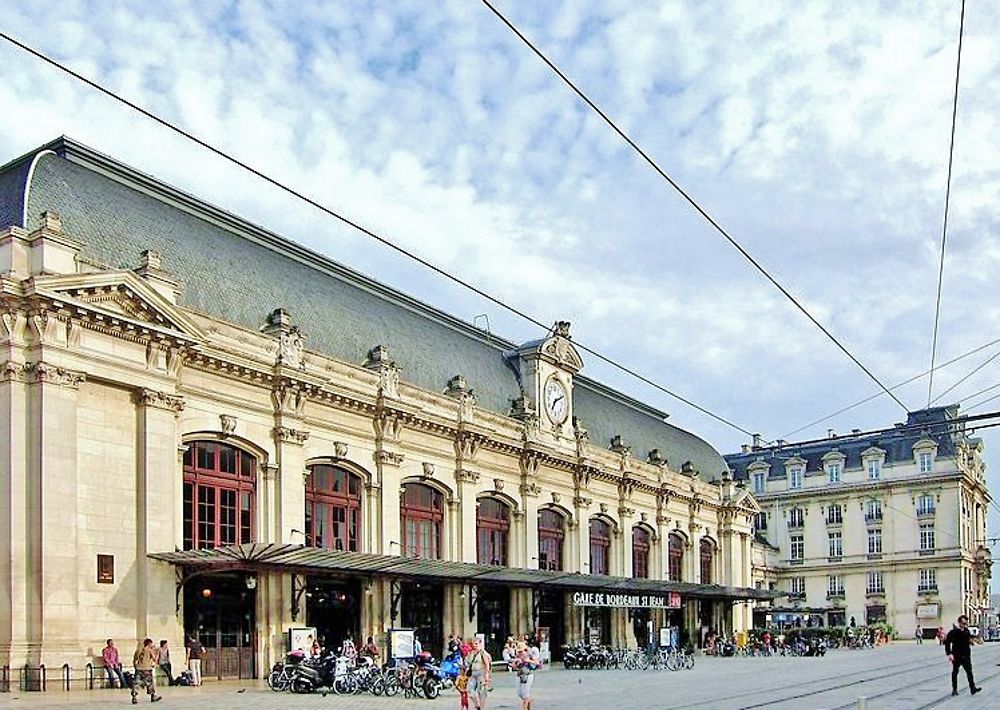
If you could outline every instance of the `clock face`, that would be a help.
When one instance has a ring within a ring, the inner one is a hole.
[[[554,378],[550,378],[547,382],[544,389],[544,401],[545,409],[550,419],[557,424],[561,424],[566,420],[568,412],[568,394],[563,384]]]

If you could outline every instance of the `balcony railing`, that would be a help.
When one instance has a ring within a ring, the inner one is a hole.
[[[918,586],[918,594],[935,594],[939,591],[936,583],[932,585],[922,585]]]
[[[884,515],[880,512],[876,513],[866,513],[865,517],[865,521],[869,523],[882,521]]]
[[[827,600],[842,599],[846,597],[844,588],[838,590],[828,591],[826,596]]]
[[[917,507],[917,515],[919,518],[928,517],[932,517],[935,515],[936,509],[933,505],[929,507]]]
[[[788,525],[788,529],[800,529],[804,527],[804,521],[798,520],[789,520]]]

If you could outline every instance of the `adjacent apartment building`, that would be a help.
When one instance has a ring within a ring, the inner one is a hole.
[[[756,517],[755,576],[759,586],[771,586],[788,594],[787,600],[769,608],[759,608],[757,622],[790,623],[836,625],[887,622],[907,636],[919,626],[930,636],[940,626],[947,628],[962,612],[982,626],[989,606],[990,553],[986,533],[987,514],[991,499],[986,483],[982,440],[968,435],[957,405],[909,412],[906,423],[875,434],[855,433],[804,443],[763,446],[759,441],[726,458],[737,482],[741,481],[753,492],[762,510]]]

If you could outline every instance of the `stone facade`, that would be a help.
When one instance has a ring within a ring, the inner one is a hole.
[[[183,305],[184,288],[157,251],[146,250],[133,268],[103,268],[84,257],[80,247],[93,235],[67,233],[53,203],[34,229],[12,224],[0,231],[0,407],[4,441],[0,477],[0,664],[80,665],[99,656],[106,637],[117,638],[121,648],[149,634],[181,646],[192,588],[204,582],[147,555],[183,549],[192,502],[184,500],[185,460],[194,442],[214,442],[244,453],[253,461],[251,538],[257,543],[304,543],[306,488],[315,464],[331,464],[362,480],[359,553],[401,554],[400,493],[410,483],[424,484],[444,495],[441,559],[477,562],[477,505],[484,497],[501,502],[510,513],[508,566],[538,568],[538,511],[555,510],[566,523],[562,570],[589,574],[591,519],[604,520],[613,531],[609,574],[632,577],[632,532],[638,527],[650,538],[649,577],[666,578],[668,534],[679,534],[686,543],[682,580],[699,582],[701,541],[711,545],[711,584],[751,587],[751,519],[759,510],[747,490],[730,480],[711,484],[686,462],[685,449],[723,466],[721,457],[694,436],[670,428],[691,443],[673,449],[670,462],[658,450],[632,452],[627,427],[611,441],[592,441],[574,412],[575,390],[614,400],[665,429],[664,415],[577,376],[583,362],[563,322],[544,339],[495,354],[515,369],[524,396],[504,412],[477,403],[475,380],[456,372],[436,390],[409,382],[391,342],[372,342],[365,360],[351,362],[308,347],[309,332],[300,332],[293,313],[259,303],[261,328],[255,329]],[[238,579],[253,594],[245,642],[257,673],[284,654],[286,629],[303,624],[317,600],[304,593],[297,575],[270,572]],[[389,579],[366,579],[356,609],[358,634],[380,636],[395,620],[398,593]],[[700,622],[722,628],[745,628],[752,622],[750,604],[685,600],[684,623],[691,634]],[[467,599],[474,589],[443,584],[443,633],[473,634],[481,624]],[[514,589],[510,596],[509,631],[529,632],[538,620],[530,589]],[[636,644],[624,609],[611,613],[611,642]],[[565,641],[585,633],[581,610],[565,604]],[[466,336],[490,339],[467,325]]]

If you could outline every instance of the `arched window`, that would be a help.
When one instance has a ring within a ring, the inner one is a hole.
[[[589,528],[590,542],[590,568],[591,574],[600,575],[610,575],[610,566],[611,526],[606,522],[598,518],[593,518],[590,522]]]
[[[407,557],[415,557],[426,560],[441,560],[441,529],[444,523],[444,497],[439,490],[420,483],[408,483],[403,488],[403,494],[400,500],[399,508],[400,526],[403,530],[403,554]]]
[[[632,547],[633,577],[638,578],[649,578],[650,537],[647,530],[640,526],[634,526],[632,532]]]
[[[705,584],[713,584],[712,574],[714,551],[714,545],[710,540],[702,539],[700,543],[700,583]]]
[[[670,581],[682,581],[682,572],[685,543],[682,537],[675,533],[671,533],[668,537],[668,577]]]
[[[309,466],[310,474],[306,489],[305,518],[305,530],[306,544],[311,546],[356,552],[359,548],[361,532],[361,491],[362,483],[360,477],[336,466],[325,464]]]
[[[491,498],[484,498],[477,504],[477,559],[480,564],[507,566],[508,562],[508,550],[510,523],[510,510],[508,506],[499,500]]]
[[[256,459],[249,453],[227,444],[211,441],[196,441],[189,444],[183,459],[183,544],[185,549],[202,549],[253,542],[255,533],[254,515],[255,505]]]
[[[538,550],[539,570],[561,571],[563,567],[563,546],[565,523],[564,517],[556,511],[549,509],[541,509],[538,515]]]

